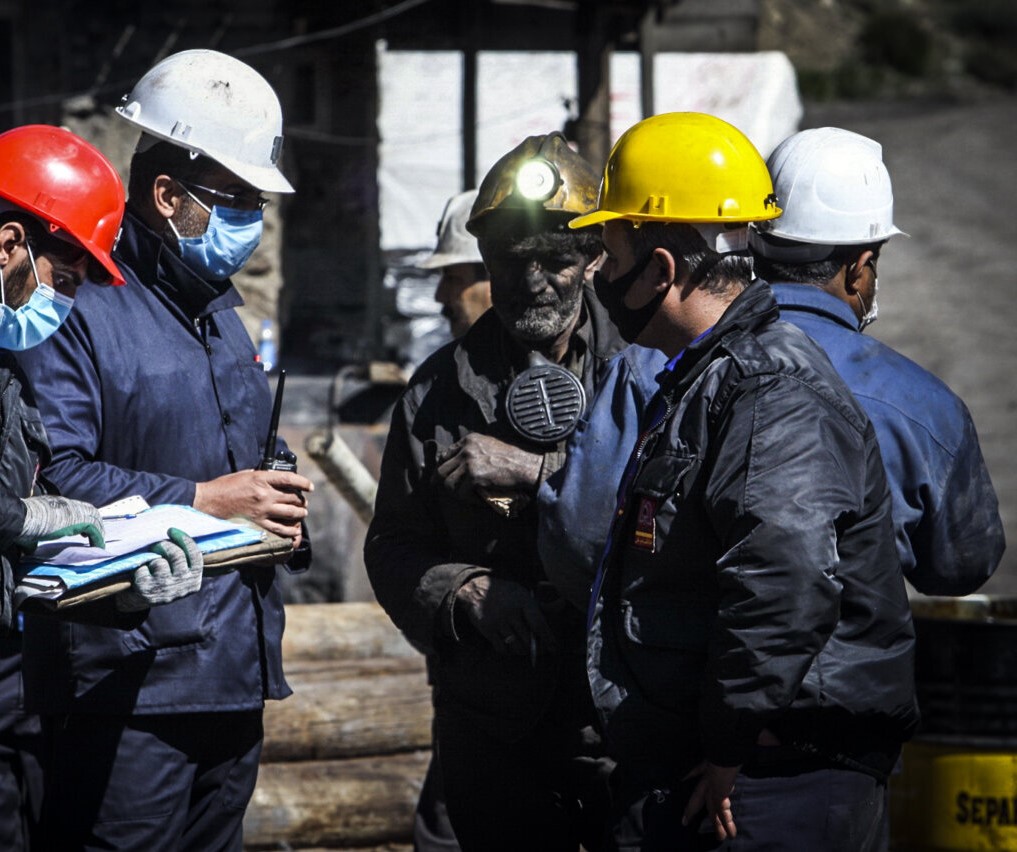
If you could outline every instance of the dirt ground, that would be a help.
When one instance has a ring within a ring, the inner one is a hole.
[[[895,191],[895,221],[911,237],[894,239],[883,251],[880,263],[880,319],[869,332],[935,373],[964,399],[972,413],[999,500],[1009,546],[997,573],[980,591],[995,594],[1017,595],[1017,340],[1017,147],[1013,143],[1013,129],[1017,124],[1017,96],[992,96],[964,106],[953,103],[846,103],[807,105],[802,127],[839,126],[870,136],[882,144]]]

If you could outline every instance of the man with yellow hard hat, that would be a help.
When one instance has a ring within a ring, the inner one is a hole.
[[[617,511],[593,585],[588,616],[588,674],[611,756],[618,762],[610,848],[623,850],[730,848],[734,837],[747,848],[878,850],[885,842],[884,792],[887,775],[918,719],[912,679],[913,627],[895,548],[886,481],[873,427],[818,347],[798,329],[780,321],[770,287],[753,277],[747,250],[747,223],[774,219],[780,212],[764,161],[741,131],[714,117],[693,112],[650,117],[625,132],[609,154],[596,210],[569,222],[571,229],[601,224],[605,259],[594,286],[625,339],[661,350],[669,360],[643,419],[618,492]],[[585,496],[563,493],[579,514]]]

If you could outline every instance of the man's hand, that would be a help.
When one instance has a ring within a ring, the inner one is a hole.
[[[458,590],[456,597],[456,609],[464,610],[472,624],[499,654],[532,655],[537,645],[548,650],[557,648],[557,642],[540,608],[526,588],[513,581],[485,575],[472,578]]]
[[[305,477],[290,471],[248,470],[225,475],[210,481],[197,483],[193,505],[197,509],[223,519],[239,516],[248,518],[274,534],[294,539],[294,547],[299,546],[301,532],[300,523],[308,515],[304,493],[313,491],[313,483]]]
[[[735,779],[741,767],[720,767],[706,761],[689,773],[685,780],[701,775],[700,780],[694,790],[685,809],[682,820],[682,825],[688,825],[705,806],[707,813],[713,824],[717,838],[722,841],[737,836],[737,831],[731,807],[730,793],[734,790]]]
[[[502,494],[508,492],[533,494],[536,490],[543,460],[542,455],[529,452],[486,435],[470,433],[443,452],[438,459],[437,475],[447,489],[453,492],[461,499],[482,497],[484,492]]]
[[[98,510],[90,504],[54,495],[45,495],[22,499],[26,509],[26,515],[22,530],[15,540],[18,545],[32,548],[40,542],[77,534],[86,536],[92,546],[103,548],[105,544],[103,523]]]
[[[169,540],[157,543],[152,548],[152,560],[136,569],[132,577],[132,587],[115,596],[117,608],[123,612],[134,612],[165,604],[197,592],[201,587],[203,572],[203,556],[193,539],[177,528],[169,528],[168,533]]]

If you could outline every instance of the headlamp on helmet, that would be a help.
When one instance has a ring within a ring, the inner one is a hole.
[[[542,202],[555,195],[562,182],[557,168],[549,161],[541,157],[537,157],[522,164],[517,173],[515,183],[516,191],[528,201],[537,202]]]
[[[571,148],[560,131],[529,137],[499,159],[482,181],[466,227],[471,234],[478,236],[486,229],[488,217],[497,212],[518,215],[550,214],[563,220],[589,212],[595,206],[600,178],[596,170]]]

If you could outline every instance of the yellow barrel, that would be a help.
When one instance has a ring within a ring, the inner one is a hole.
[[[974,595],[963,598],[916,598],[911,601],[916,633],[916,684],[923,720],[918,736],[904,747],[901,773],[890,778],[891,848],[897,852],[966,852],[1017,849],[1017,598]]]
[[[976,852],[980,850],[1017,850],[1017,752],[999,748],[981,747],[971,744],[953,744],[919,740],[904,746],[902,773],[891,778],[890,789],[891,835],[893,849],[929,852]]]

